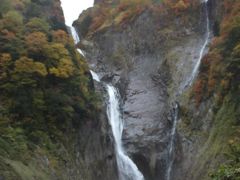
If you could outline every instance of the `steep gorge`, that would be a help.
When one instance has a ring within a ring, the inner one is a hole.
[[[146,179],[165,179],[169,159],[168,155],[172,118],[170,113],[172,108],[171,104],[174,100],[180,86],[177,82],[185,82],[194,66],[194,57],[198,56],[200,48],[202,44],[202,36],[197,27],[204,27],[204,20],[199,24],[198,18],[201,17],[201,9],[199,6],[198,13],[195,13],[195,25],[191,20],[188,25],[180,19],[173,24],[172,23],[174,17],[166,17],[170,19],[163,22],[164,17],[154,17],[149,10],[142,14],[131,24],[127,26],[119,32],[111,28],[102,34],[93,37],[94,46],[89,48],[89,52],[87,56],[95,66],[96,71],[105,79],[114,83],[119,87],[121,94],[125,99],[123,105],[125,125],[124,143],[127,148],[127,152],[131,155],[144,175]],[[157,32],[166,30],[165,29],[171,32],[167,40],[164,32]],[[147,22],[148,26],[144,26],[144,22]],[[179,26],[185,27],[177,30]],[[183,69],[178,68],[180,64]],[[205,29],[202,30],[204,34]]]
[[[193,1],[190,7],[175,14],[170,11],[164,11],[160,4],[158,14],[151,6],[141,11],[141,7],[139,7],[140,11],[135,17],[128,14],[132,19],[130,22],[118,21],[121,17],[113,15],[112,19],[108,20],[108,14],[103,16],[103,23],[99,25],[94,26],[94,13],[101,11],[101,6],[109,6],[102,2],[95,7],[83,13],[80,17],[74,24],[83,39],[79,45],[86,53],[86,57],[90,61],[90,65],[102,78],[102,80],[113,83],[119,88],[123,101],[122,107],[123,111],[123,116],[125,123],[123,141],[128,153],[132,158],[146,178],[150,180],[161,179],[165,179],[167,170],[169,165],[169,148],[171,140],[171,129],[173,125],[172,110],[174,106],[172,103],[178,100],[180,105],[180,113],[176,136],[174,142],[175,146],[174,151],[173,170],[171,179],[209,179],[209,173],[215,169],[220,161],[224,159],[222,148],[215,149],[213,154],[206,152],[214,148],[210,141],[205,144],[206,139],[211,136],[212,128],[216,125],[212,122],[217,116],[213,111],[214,102],[210,99],[205,101],[200,107],[196,107],[192,95],[192,87],[185,84],[193,85],[188,82],[194,80],[207,44],[207,40],[210,35],[207,29],[213,30],[216,25],[220,22],[223,15],[223,1],[218,1],[210,0],[206,3],[199,1]],[[225,141],[223,146],[227,146],[228,141]],[[206,168],[208,163],[212,169]],[[120,3],[114,1],[110,3],[117,4]],[[98,17],[99,22],[102,17]],[[190,121],[188,125],[186,121]],[[204,151],[201,147],[205,147]]]

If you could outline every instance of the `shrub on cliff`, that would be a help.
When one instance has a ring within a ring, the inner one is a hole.
[[[219,180],[223,179],[232,180],[239,180],[240,178],[240,168],[239,170],[240,164],[240,155],[239,157],[240,151],[240,146],[239,142],[236,142],[232,140],[229,145],[231,150],[231,152],[230,153],[226,155],[229,160],[228,161],[226,164],[220,166],[218,170],[215,172],[210,174],[211,178],[214,180]]]

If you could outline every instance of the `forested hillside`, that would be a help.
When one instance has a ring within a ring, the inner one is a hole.
[[[73,147],[67,147],[70,143],[76,133],[82,125],[89,121],[94,121],[97,111],[98,101],[94,91],[87,65],[83,57],[79,55],[75,49],[73,39],[68,34],[64,23],[64,19],[59,0],[0,0],[0,7],[0,135],[0,179],[33,179],[34,176],[38,179],[52,179],[50,172],[58,174],[62,171],[59,167],[67,163],[72,155],[72,151]],[[69,153],[69,157],[65,156]]]

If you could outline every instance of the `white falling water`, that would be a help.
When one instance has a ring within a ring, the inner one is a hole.
[[[84,58],[85,56],[84,52],[80,49],[77,49],[78,53],[79,52]]]
[[[75,43],[76,44],[80,42],[80,39],[74,27],[72,25],[71,27],[70,30],[71,28],[71,33]],[[100,82],[100,78],[99,77],[94,71],[90,70],[90,72],[92,76],[92,77],[95,81]],[[81,55],[85,57],[85,56],[84,52],[80,49],[77,49],[77,50]]]
[[[116,154],[120,180],[144,180],[143,176],[134,163],[124,152],[122,144],[123,121],[123,120],[120,113],[119,99],[120,97],[118,92],[113,86],[109,85],[107,85],[107,89],[109,97],[109,100],[107,109],[107,113],[109,121],[111,125],[114,138],[115,142],[115,148]]]
[[[174,143],[175,139],[176,131],[178,116],[179,106],[178,108],[178,103],[175,103],[175,107],[173,109],[173,114],[172,112],[173,118],[173,126],[171,132],[170,138],[169,153],[168,151],[169,155],[169,160],[168,164],[169,162],[167,169],[166,180],[170,180],[171,178],[172,167],[173,165],[174,159],[173,155],[174,151]]]
[[[70,30],[71,28],[71,33],[75,43],[76,44],[80,42],[80,39],[74,27],[72,25],[71,27]],[[92,76],[92,77],[95,81],[100,82],[100,78],[99,77],[94,71],[90,70],[90,72]],[[85,56],[84,52],[80,49],[77,49],[78,52],[85,57]]]
[[[100,82],[100,78],[99,77],[94,71],[90,70],[90,72],[92,76],[95,81]]]
[[[72,26],[70,28],[73,39],[75,44],[78,44],[80,41],[80,39],[77,33],[75,28]],[[83,51],[81,49],[77,48],[77,50],[81,55],[85,57],[85,55]]]
[[[76,44],[80,42],[80,39],[77,33],[75,28],[72,26],[70,28],[72,36],[74,40],[75,45]]]
[[[204,4],[206,16],[206,33],[204,43],[200,50],[199,55],[197,62],[194,67],[190,77],[187,81],[185,87],[191,86],[194,80],[198,73],[199,68],[201,63],[201,61],[205,52],[207,46],[209,42],[211,32],[210,31],[210,22],[209,18],[208,5],[207,7],[208,0],[204,0],[203,2]]]

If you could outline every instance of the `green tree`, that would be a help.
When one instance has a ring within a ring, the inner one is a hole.
[[[55,67],[58,65],[60,59],[71,59],[71,57],[69,55],[69,51],[65,48],[63,44],[59,43],[53,43],[46,46],[45,45],[44,52],[44,56],[47,57],[47,61],[45,61],[45,63],[48,68]]]
[[[28,23],[26,25],[26,29],[27,33],[40,32],[44,32],[42,33],[48,34],[50,30],[50,26],[49,25],[44,19],[40,18],[33,18],[31,19],[30,19]]]
[[[50,74],[52,74],[56,76],[56,77],[63,78],[67,78],[73,75],[74,69],[73,63],[72,63],[71,59],[69,59],[61,58],[59,61],[57,66],[55,67],[50,68]]]
[[[17,73],[35,73],[40,76],[46,76],[48,74],[47,71],[47,70],[44,64],[40,62],[35,62],[31,59],[27,57],[21,57],[20,59],[15,62],[15,67],[14,72]]]
[[[3,16],[2,23],[3,27],[1,27],[15,33],[19,32],[23,27],[23,18],[22,14],[18,13],[20,12],[14,11],[9,11]]]
[[[6,78],[7,78],[7,77],[9,74],[9,70],[12,60],[11,55],[8,53],[4,53],[0,55],[0,80],[2,80]]]
[[[0,19],[3,15],[4,14],[11,9],[11,5],[9,0],[0,0],[0,6],[1,4],[0,9]]]

